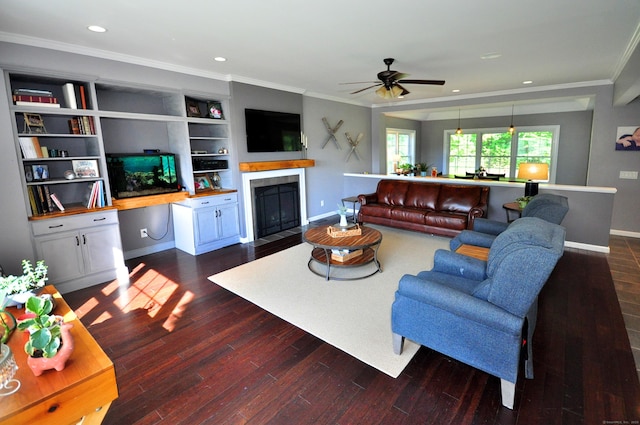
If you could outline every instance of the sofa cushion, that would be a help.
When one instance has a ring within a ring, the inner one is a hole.
[[[435,211],[431,211],[426,213],[425,220],[425,224],[432,226],[445,228],[450,229],[458,230],[463,231],[467,226],[467,215],[463,213],[459,214],[444,212]]]
[[[423,209],[435,210],[441,185],[440,184],[420,183],[414,183],[409,186],[404,203],[405,206]]]
[[[402,207],[396,207],[391,210],[390,219],[397,220],[405,222],[416,223],[423,225],[425,224],[425,211],[416,208]]]
[[[459,212],[466,214],[473,208],[480,203],[483,187],[479,186],[453,185],[443,184],[440,190],[438,200],[435,209],[439,211]]]
[[[377,203],[395,206],[401,206],[405,205],[405,200],[409,185],[408,181],[381,180],[378,184],[376,193],[378,198]]]
[[[368,216],[366,217],[371,217],[390,218],[392,210],[388,205],[382,204],[365,204],[360,207],[359,213]]]

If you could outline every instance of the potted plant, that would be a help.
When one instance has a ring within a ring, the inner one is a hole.
[[[519,208],[524,209],[532,197],[530,196],[524,196],[516,199],[516,200],[518,204]]]
[[[33,291],[43,287],[47,279],[47,272],[48,268],[43,260],[36,261],[36,267],[34,268],[29,260],[22,260],[23,275],[19,276],[10,275],[0,277],[0,290],[5,290],[9,301],[8,306],[15,305],[23,305],[30,296],[34,295]]]
[[[62,317],[51,314],[54,306],[51,298],[31,296],[26,303],[27,318],[19,322],[18,329],[28,332],[28,339],[24,347],[25,351],[28,355],[27,363],[36,377],[40,376],[44,370],[55,369],[59,371],[64,369],[67,360],[73,351],[74,343],[70,330],[73,325],[64,322]]]
[[[402,174],[407,175],[411,173],[413,169],[413,167],[412,165],[408,163],[405,163],[399,166],[399,167],[402,171],[401,170]]]
[[[419,172],[422,177],[425,177],[430,166],[432,166],[432,164],[428,164],[423,162],[421,163],[417,163],[416,166],[416,171]]]

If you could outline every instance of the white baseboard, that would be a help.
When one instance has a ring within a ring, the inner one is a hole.
[[[569,241],[565,241],[565,247],[569,248],[573,248],[591,251],[604,253],[609,254],[610,250],[609,246],[605,246],[595,245]]]
[[[610,229],[610,234],[613,235],[629,237],[636,238],[640,238],[640,233],[636,232],[627,231],[621,230]]]

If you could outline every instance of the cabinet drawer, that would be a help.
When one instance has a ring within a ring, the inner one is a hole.
[[[187,198],[185,202],[181,202],[181,204],[189,207],[194,209],[199,208],[203,208],[226,204],[233,203],[237,203],[237,192],[229,193],[222,194],[203,197]]]
[[[98,225],[117,224],[118,218],[116,210],[107,211],[94,213],[80,214],[67,217],[59,217],[48,219],[34,221],[31,223],[34,236],[43,235],[60,232],[74,230],[91,227]]]

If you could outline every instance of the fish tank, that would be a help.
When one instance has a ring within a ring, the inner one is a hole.
[[[175,154],[168,153],[134,154],[123,153],[123,154],[112,153],[106,155],[108,173],[112,196],[117,199],[130,198],[176,192],[180,190],[176,166]]]

